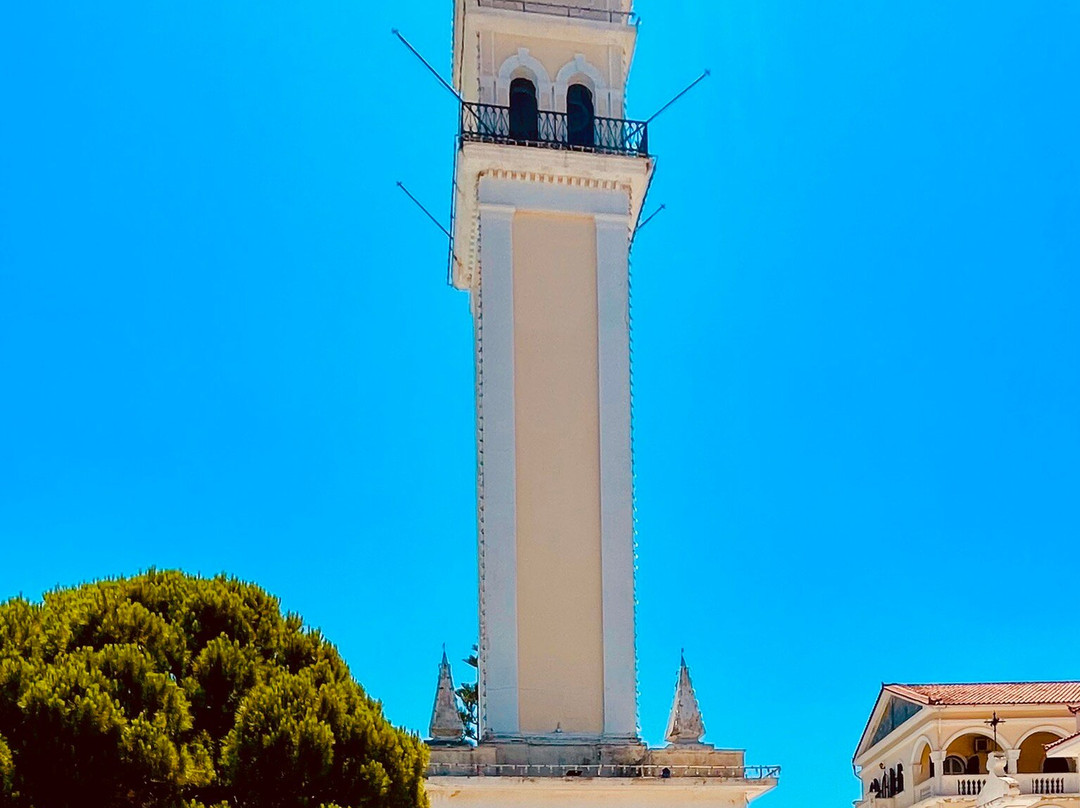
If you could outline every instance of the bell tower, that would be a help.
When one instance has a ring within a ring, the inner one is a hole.
[[[625,88],[638,30],[627,0],[555,0],[457,0],[453,80],[463,99],[456,193],[454,285],[470,292],[476,348],[480,582],[480,729],[482,738],[551,737],[631,740],[637,738],[628,297],[628,258],[631,235],[653,170],[645,124],[625,120]]]
[[[445,659],[433,714],[427,790],[434,807],[501,808],[512,805],[572,808],[602,801],[614,808],[674,808],[690,802],[739,807],[775,786],[778,768],[746,768],[741,751],[719,750],[702,742],[704,725],[684,662],[664,749],[648,749],[638,735],[635,628],[633,480],[631,438],[629,251],[654,169],[646,123],[629,120],[624,99],[639,28],[630,0],[455,0],[453,83],[462,101],[455,168],[452,283],[469,294],[475,349],[480,634],[478,744],[464,743]]]

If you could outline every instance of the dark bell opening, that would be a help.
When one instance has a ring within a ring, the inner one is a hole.
[[[512,81],[510,89],[510,111],[509,132],[512,139],[523,141],[539,141],[538,115],[539,115],[536,85],[527,79],[519,78]]]
[[[567,112],[568,142],[572,145],[587,147],[595,146],[595,115],[593,95],[587,87],[576,84],[569,87],[567,94]]]

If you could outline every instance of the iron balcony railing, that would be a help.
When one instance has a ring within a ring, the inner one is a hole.
[[[571,128],[568,114],[559,112],[539,111],[534,122],[530,116],[523,122],[518,115],[512,118],[510,107],[466,102],[461,107],[461,135],[463,140],[470,141],[498,143],[635,156],[648,156],[648,141],[647,124],[643,122],[600,117],[593,117],[591,128],[587,123],[582,127]]]
[[[537,0],[474,0],[479,7],[544,14],[628,25],[635,25],[639,19],[632,11],[613,10],[583,6],[565,5]]]
[[[427,777],[441,777],[450,776],[475,777],[636,778],[655,778],[660,779],[688,777],[749,781],[778,780],[780,773],[780,766],[678,766],[614,764],[570,766],[566,765],[534,764],[491,764],[439,763],[429,764]]]

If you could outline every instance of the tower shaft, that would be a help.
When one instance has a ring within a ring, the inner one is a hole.
[[[628,267],[630,239],[652,171],[644,125],[622,119],[626,70],[637,33],[623,0],[594,0],[584,5],[459,0],[454,75],[464,103],[457,171],[455,285],[470,291],[476,342],[480,587],[480,721],[482,738],[579,737],[630,740],[637,737],[634,595],[633,485],[631,456]]]

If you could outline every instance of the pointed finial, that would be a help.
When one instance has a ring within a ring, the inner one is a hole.
[[[465,730],[458,708],[451,670],[444,644],[442,658],[439,667],[439,675],[429,732],[432,742],[438,744],[454,744],[462,742]]]
[[[685,660],[685,649],[680,654],[680,667],[675,696],[665,735],[666,741],[676,744],[700,744],[705,733],[705,729],[699,705],[692,684],[688,667]]]

